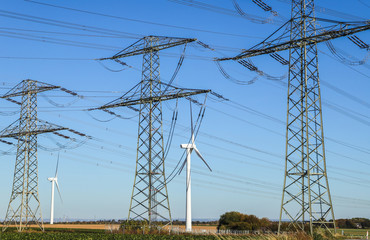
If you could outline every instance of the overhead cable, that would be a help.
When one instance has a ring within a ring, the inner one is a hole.
[[[240,37],[255,38],[259,38],[251,35],[236,34],[232,33],[228,33],[222,32],[196,28],[180,26],[168,24],[159,23],[155,22],[142,20],[113,15],[96,12],[79,9],[68,7],[53,4],[40,2],[40,1],[29,0],[25,0],[28,2],[42,5],[56,8],[88,14],[93,15],[105,17],[122,20],[135,22],[166,27],[181,29],[207,33],[221,35]]]

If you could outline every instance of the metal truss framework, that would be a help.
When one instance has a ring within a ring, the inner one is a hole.
[[[38,188],[38,170],[37,147],[37,135],[43,133],[56,131],[66,129],[59,126],[53,125],[47,122],[38,120],[37,115],[37,93],[57,88],[59,87],[46,84],[31,80],[24,80],[6,94],[0,97],[8,100],[11,97],[21,96],[22,99],[20,107],[20,116],[19,120],[0,132],[0,138],[14,138],[18,139],[16,158],[12,191],[4,223],[3,232],[11,224],[15,225],[20,232],[30,224],[37,224],[43,231],[43,221],[41,212]]]
[[[302,48],[309,45],[313,45],[330,40],[354,34],[360,32],[370,30],[370,21],[348,22],[342,22],[308,16],[296,16],[292,18],[281,27],[262,42],[234,57],[216,59],[218,61],[233,60],[237,60],[256,56],[269,54],[294,48]],[[315,28],[315,34],[312,35],[308,34],[304,37],[300,38],[298,36],[295,38],[290,38],[290,40],[285,40],[290,36],[286,33],[290,33],[291,26],[297,26],[297,23],[302,23],[304,22],[321,22],[334,24],[326,27]],[[276,35],[279,31],[283,31],[280,37],[271,40],[271,38]],[[292,0],[294,5],[298,0]],[[282,30],[286,27],[285,31]]]
[[[318,68],[317,43],[349,35],[370,29],[370,22],[353,22],[347,23],[315,18],[314,13],[314,0],[292,0],[292,15],[290,20],[275,32],[262,42],[234,57],[218,59],[218,61],[229,60],[236,60],[261,55],[274,53],[289,49],[288,109],[287,116],[286,149],[284,184],[279,222],[279,233],[283,219],[288,219],[290,229],[299,230],[309,230],[312,234],[314,225],[328,229],[333,228],[335,232],[335,220],[327,174],[325,154],[321,99]],[[317,19],[334,25],[317,29]],[[281,32],[280,36],[276,37]]]
[[[300,48],[290,48],[289,80],[288,85],[288,104],[287,125],[286,160],[284,184],[281,209],[279,221],[279,231],[283,215],[289,219],[293,227],[298,230],[304,230],[307,222],[309,222],[309,230],[313,234],[313,225],[316,224],[322,227],[330,228],[335,226],[335,221],[326,168],[321,99],[319,80],[317,47],[316,43],[306,45],[304,41]],[[316,31],[314,15],[314,0],[293,1],[291,26],[290,29],[291,41],[309,38],[316,36]]]
[[[143,220],[148,222],[149,226],[154,225],[156,221],[161,221],[167,223],[172,222],[168,195],[165,172],[164,140],[163,135],[162,106],[162,102],[167,100],[176,99],[209,92],[209,90],[186,89],[178,88],[162,83],[160,79],[160,66],[159,51],[168,48],[184,44],[195,41],[196,39],[173,38],[167,37],[149,36],[143,38],[129,47],[110,58],[104,58],[100,60],[114,59],[143,54],[142,73],[142,79],[138,87],[140,94],[139,98],[131,97],[126,94],[120,98],[97,109],[104,109],[122,106],[140,105],[139,114],[139,121],[137,147],[137,154],[135,176],[128,218],[128,220]]]

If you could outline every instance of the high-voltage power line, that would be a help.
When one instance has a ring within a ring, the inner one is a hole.
[[[292,8],[291,19],[262,42],[234,57],[218,59],[218,61],[229,60],[235,60],[251,70],[256,70],[247,61],[242,59],[260,55],[270,54],[289,49],[288,111],[287,116],[286,149],[284,185],[280,212],[279,227],[280,232],[283,219],[288,219],[290,227],[296,230],[304,230],[308,227],[310,232],[313,233],[313,224],[328,229],[335,226],[335,219],[327,176],[322,117],[321,97],[319,81],[318,64],[317,43],[349,35],[370,29],[370,22],[342,22],[317,18],[314,14],[314,0],[292,0]],[[330,26],[317,28],[317,20],[331,25]],[[278,58],[282,64],[284,59]],[[278,55],[273,55],[275,59]]]
[[[58,132],[62,130],[67,130],[78,135],[87,136],[74,130],[56,125],[39,119],[37,115],[37,94],[46,91],[60,88],[61,87],[27,79],[17,85],[5,94],[0,97],[16,104],[20,105],[20,118],[0,132],[0,138],[12,138],[18,141],[17,146],[16,159],[12,191],[4,223],[3,232],[12,224],[17,227],[18,231],[22,231],[31,224],[35,224],[39,226],[41,230],[44,230],[43,221],[41,211],[38,187],[38,165],[37,150],[38,146],[37,135],[45,133],[53,133],[64,138],[70,138]],[[15,97],[21,97],[21,103],[11,98]],[[11,145],[12,143],[7,141],[1,140],[1,142]]]
[[[162,102],[167,100],[183,98],[187,98],[191,96],[210,92],[210,90],[185,89],[172,86],[161,82],[160,73],[159,51],[169,48],[181,45],[196,41],[196,39],[178,38],[155,36],[148,36],[141,39],[130,46],[111,57],[99,59],[103,60],[111,59],[123,64],[119,59],[126,57],[138,55],[143,55],[142,71],[142,81],[121,97],[111,102],[96,109],[100,109],[111,112],[106,109],[110,108],[126,106],[134,110],[139,112],[139,127],[137,145],[137,154],[135,176],[134,183],[130,205],[128,220],[143,220],[148,222],[150,227],[157,221],[162,221],[166,223],[172,222],[166,182],[165,169],[165,157],[163,131],[162,110]],[[133,105],[140,105],[140,109],[136,109]],[[178,62],[181,66],[182,61]]]

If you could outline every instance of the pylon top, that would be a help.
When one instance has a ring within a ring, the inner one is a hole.
[[[332,25],[320,28],[316,30],[318,32],[304,38],[291,40],[289,38],[290,30],[287,28],[281,33],[285,26],[295,19],[292,19],[287,22],[262,42],[245,51],[234,57],[224,58],[219,58],[215,60],[219,61],[232,60],[237,60],[245,58],[273,53],[294,48],[300,48],[303,44],[308,45],[315,44],[327,41],[333,39],[354,34],[358,32],[364,31],[370,29],[370,21],[350,22],[344,22],[325,19],[320,18],[306,17],[319,21],[333,23]]]
[[[132,56],[140,55],[149,52],[160,51],[169,48],[185,44],[198,40],[194,38],[181,38],[175,37],[157,36],[149,35],[151,36],[146,36],[142,38],[133,44],[114,55],[115,56],[105,58],[97,59],[100,60],[117,59]]]
[[[26,79],[27,80],[23,80],[18,84],[10,90],[5,94],[1,96],[0,97],[1,98],[8,98],[12,97],[21,96],[31,93],[37,93],[46,91],[59,88],[61,87],[37,81],[36,80]],[[24,88],[23,85],[28,83],[29,82],[36,82],[37,84],[36,88]]]

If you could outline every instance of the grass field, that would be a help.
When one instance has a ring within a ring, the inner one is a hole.
[[[174,234],[168,235],[168,233],[163,235],[157,234],[124,234],[120,231],[113,233],[106,232],[106,224],[55,224],[53,225],[45,224],[45,232],[40,232],[39,228],[31,228],[21,233],[17,232],[15,227],[9,227],[5,233],[0,232],[0,240],[147,240],[183,240],[240,240],[244,239],[255,240],[311,240],[313,239],[304,234],[293,234],[277,236],[278,235],[268,235],[230,236],[232,235],[224,236],[213,234],[196,235],[186,234]],[[194,229],[215,229],[215,226],[194,226]],[[183,225],[175,225],[175,227],[183,228]]]
[[[346,236],[366,236],[368,230],[370,235],[370,229],[338,229],[337,232],[337,234],[342,234],[342,230],[345,237]]]
[[[273,235],[245,236],[228,236],[206,235],[152,235],[148,234],[144,235],[116,234],[94,233],[65,233],[61,232],[51,233],[46,232],[44,233],[25,233],[7,232],[5,233],[0,233],[0,239],[3,240],[167,240],[211,240],[240,240],[244,239],[255,240],[309,240],[313,239],[305,235],[300,234],[296,235],[283,235],[279,236]]]
[[[140,234],[122,234],[121,230],[114,234],[108,233],[106,224],[55,224],[53,225],[45,224],[45,232],[43,233],[36,228],[31,228],[28,232],[20,233],[16,232],[16,229],[12,227],[7,230],[10,230],[2,234],[0,231],[0,240],[16,240],[20,239],[29,240],[62,240],[66,239],[77,240],[135,240],[143,239],[154,240],[166,239],[173,240],[179,240],[183,239],[188,240],[237,240],[241,239],[254,240],[314,240],[311,237],[304,234],[291,234],[278,236],[273,234],[265,235],[223,236],[214,234],[204,235],[176,234],[169,235],[147,234],[144,235]],[[367,229],[338,229],[336,239],[366,239]],[[215,229],[215,226],[192,226],[196,229]],[[174,225],[174,227],[182,228],[185,226],[179,225]]]

